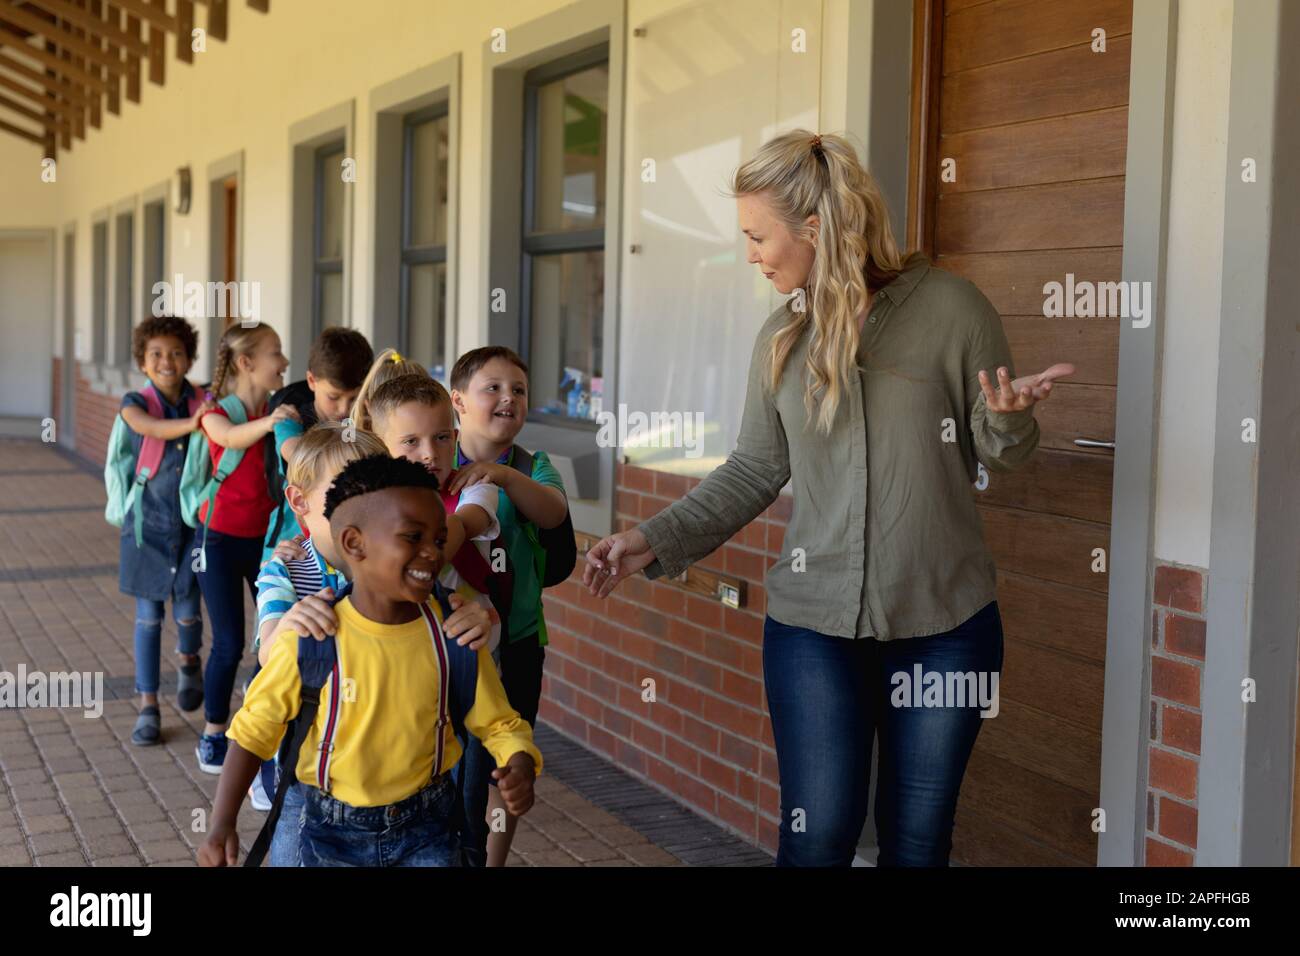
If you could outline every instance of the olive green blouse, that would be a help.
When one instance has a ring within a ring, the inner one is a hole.
[[[767,611],[777,621],[831,635],[888,640],[934,634],[953,629],[995,598],[995,566],[986,546],[972,488],[981,461],[991,473],[1022,464],[1038,446],[1039,430],[1031,409],[1007,413],[988,410],[978,379],[979,370],[987,370],[995,386],[1000,365],[1016,377],[997,310],[972,283],[931,265],[922,254],[912,254],[897,278],[878,291],[863,329],[857,358],[860,388],[846,393],[828,436],[818,431],[803,407],[804,370],[808,333],[792,351],[775,394],[763,385],[770,338],[788,320],[788,303],[773,313],[761,329],[753,350],[741,427],[733,454],[684,497],[640,526],[657,558],[646,570],[647,577],[676,576],[763,512],[790,480],[794,507],[779,561],[766,573]]]

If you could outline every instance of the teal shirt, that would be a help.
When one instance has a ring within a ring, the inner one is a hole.
[[[521,519],[513,503],[503,489],[499,494],[497,517],[501,527],[501,535],[514,573],[511,611],[507,626],[510,643],[534,636],[541,645],[547,644],[543,615],[541,583],[534,559],[533,547],[526,528],[533,523]],[[531,479],[541,484],[565,491],[562,479],[543,451],[534,451]],[[457,447],[458,468],[469,463]],[[498,459],[498,463],[506,464],[513,448]]]

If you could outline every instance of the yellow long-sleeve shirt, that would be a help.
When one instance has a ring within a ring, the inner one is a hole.
[[[383,625],[364,618],[346,598],[334,606],[339,622],[336,642],[342,690],[329,774],[330,793],[352,806],[379,806],[395,803],[419,791],[430,779],[436,752],[434,731],[439,709],[440,670],[424,617],[402,625]],[[227,732],[227,737],[264,760],[275,755],[289,721],[298,713],[301,703],[296,634],[286,631],[274,645],[267,664],[252,683]],[[480,739],[500,768],[519,750],[532,754],[539,774],[543,760],[533,741],[531,728],[509,704],[487,647],[479,648],[476,695],[465,721],[466,729]],[[319,709],[299,755],[296,775],[301,783],[318,787],[318,748],[336,689],[331,678],[322,689]],[[444,728],[442,771],[450,769],[463,754],[449,722]],[[440,624],[442,615],[435,601],[429,604]]]

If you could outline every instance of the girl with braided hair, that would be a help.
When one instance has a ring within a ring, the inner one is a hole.
[[[203,772],[220,774],[227,747],[225,731],[230,715],[230,700],[245,641],[245,612],[241,590],[245,585],[254,599],[262,551],[262,540],[274,502],[270,499],[265,472],[266,440],[277,422],[298,417],[292,405],[281,405],[271,414],[266,413],[269,394],[283,386],[283,375],[289,363],[282,352],[279,336],[270,326],[260,323],[252,326],[232,325],[220,340],[211,389],[214,400],[236,395],[243,410],[243,423],[235,423],[226,409],[219,406],[202,417],[201,426],[208,439],[214,473],[224,454],[237,450],[242,454],[238,464],[219,485],[213,501],[203,503],[198,512],[203,549],[198,569],[198,580],[212,627],[212,644],[204,679],[205,728],[195,752]]]

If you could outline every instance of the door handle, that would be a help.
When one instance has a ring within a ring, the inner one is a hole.
[[[1108,440],[1101,440],[1085,438],[1076,438],[1073,442],[1075,446],[1094,448],[1107,448],[1112,450],[1116,447],[1114,439]]]

